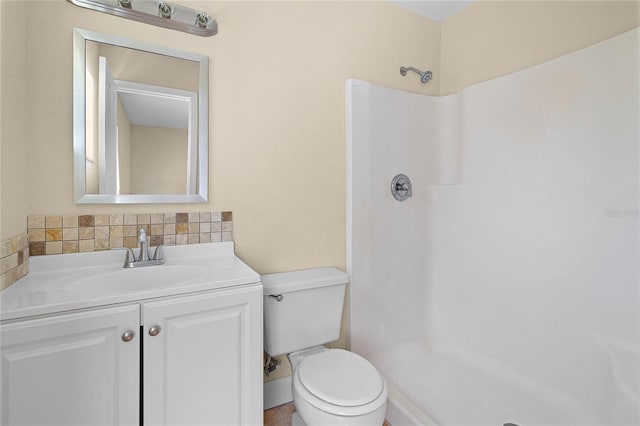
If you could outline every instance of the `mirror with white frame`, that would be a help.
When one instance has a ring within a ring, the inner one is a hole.
[[[76,203],[194,203],[207,201],[208,167],[208,57],[87,30],[74,29],[74,195]]]

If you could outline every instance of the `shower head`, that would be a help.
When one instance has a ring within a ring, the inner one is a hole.
[[[407,72],[408,71],[412,71],[420,75],[420,81],[424,84],[428,83],[432,78],[432,76],[433,76],[431,71],[421,71],[412,66],[406,67],[402,66],[400,69],[400,73],[402,76],[406,76]]]

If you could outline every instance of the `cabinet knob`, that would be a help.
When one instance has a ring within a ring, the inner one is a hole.
[[[151,336],[155,336],[159,334],[161,330],[161,328],[159,325],[155,325],[149,328],[149,335]]]
[[[126,330],[122,335],[122,341],[127,342],[131,341],[134,337],[135,333],[131,330]]]

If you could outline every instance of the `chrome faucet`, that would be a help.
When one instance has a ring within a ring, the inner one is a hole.
[[[157,246],[152,257],[149,256],[146,229],[141,228],[138,235],[139,253],[137,259],[132,249],[130,248],[115,248],[118,250],[127,250],[127,252],[123,268],[131,268],[149,266],[165,264],[164,254],[162,249],[163,243]]]
[[[143,228],[141,228],[138,235],[139,251],[137,262],[145,262],[149,261],[148,245],[147,240],[146,230]]]

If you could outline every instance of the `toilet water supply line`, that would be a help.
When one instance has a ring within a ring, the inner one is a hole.
[[[406,67],[402,66],[400,69],[400,73],[402,76],[406,76],[408,70],[417,73],[420,77],[420,81],[424,84],[428,83],[431,80],[433,75],[431,71],[421,71],[418,69],[412,66]]]
[[[264,365],[264,373],[267,377],[280,366],[280,361],[276,359],[271,357],[268,353],[264,352],[265,356]]]

